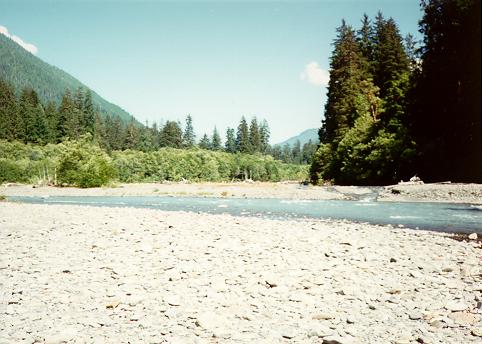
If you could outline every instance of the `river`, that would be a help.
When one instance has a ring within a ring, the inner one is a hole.
[[[192,197],[144,196],[58,196],[41,197],[10,196],[9,200],[29,203],[50,204],[69,204],[111,207],[128,207],[151,208],[169,211],[181,211],[202,212],[214,214],[229,214],[237,216],[250,216],[279,219],[305,219],[309,218],[334,219],[339,219],[376,224],[388,224],[396,226],[403,226],[416,229],[425,229],[446,232],[471,233],[482,233],[482,207],[468,204],[435,203],[427,202],[380,202],[368,199],[356,201],[336,200],[297,200]]]

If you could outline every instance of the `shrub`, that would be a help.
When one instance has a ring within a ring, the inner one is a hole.
[[[57,176],[59,185],[70,185],[84,188],[101,186],[110,182],[116,175],[116,170],[112,164],[111,159],[101,148],[95,145],[84,138],[79,141],[68,141],[64,143],[65,149],[60,158],[59,166]]]

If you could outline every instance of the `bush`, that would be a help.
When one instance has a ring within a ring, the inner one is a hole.
[[[24,182],[28,179],[25,173],[25,171],[19,163],[15,161],[7,159],[0,158],[0,183],[7,182]]]
[[[101,186],[106,184],[116,177],[116,170],[112,164],[111,159],[101,148],[89,142],[87,138],[79,141],[68,141],[64,143],[65,149],[60,158],[58,171],[57,173],[58,183],[61,185],[70,185],[84,188]]]

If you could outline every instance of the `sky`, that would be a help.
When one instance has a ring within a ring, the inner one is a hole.
[[[117,104],[141,121],[162,123],[168,120],[180,120],[183,124],[187,113],[192,115],[194,128],[199,139],[205,132],[211,134],[215,125],[222,134],[229,127],[236,127],[241,117],[267,119],[271,130],[271,143],[275,144],[321,124],[329,77],[329,58],[333,48],[332,43],[342,19],[358,29],[364,12],[373,18],[380,9],[386,17],[393,17],[398,24],[402,35],[412,33],[419,39],[418,23],[422,15],[418,0],[377,0],[247,1],[148,1],[122,0],[48,1],[0,0],[0,34],[7,35],[43,60],[71,74],[110,102]]]

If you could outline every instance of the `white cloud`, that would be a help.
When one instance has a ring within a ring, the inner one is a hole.
[[[15,35],[9,33],[8,29],[5,27],[0,25],[0,34],[2,34],[9,38],[15,42],[26,50],[33,54],[35,54],[38,52],[38,48],[34,45],[30,43],[28,43],[24,41],[19,37]]]
[[[312,84],[319,86],[328,86],[329,80],[329,72],[321,68],[317,62],[313,61],[305,65],[304,71],[300,75],[300,80],[305,80]]]

